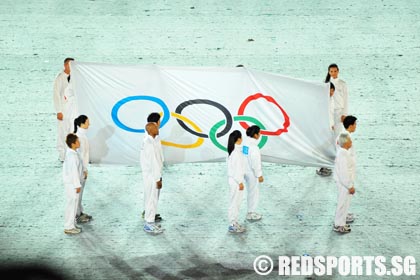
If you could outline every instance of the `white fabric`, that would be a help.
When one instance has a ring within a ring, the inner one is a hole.
[[[157,212],[157,208],[159,192],[156,183],[162,178],[163,158],[161,157],[162,153],[159,151],[160,147],[160,143],[155,139],[147,134],[143,141],[140,157],[141,166],[143,179],[144,191],[144,199],[145,219],[147,223],[153,223],[155,220],[155,216]]]
[[[333,95],[331,98],[330,96],[329,109],[329,119],[330,127],[333,127],[335,124],[335,114],[334,116],[335,111],[334,100]]]
[[[355,160],[350,151],[339,147],[337,153],[336,160],[335,158],[334,178],[336,182],[338,194],[337,198],[337,202],[335,222],[335,226],[344,226],[346,223],[346,218],[350,204],[352,195],[349,193],[349,189],[354,186],[355,174]]]
[[[86,171],[88,170],[89,160],[89,151],[90,147],[89,145],[89,141],[87,137],[87,131],[89,130],[79,127],[77,129],[76,135],[78,136],[80,144],[80,147],[78,148],[78,152],[82,160],[83,166],[83,170]]]
[[[90,156],[92,162],[131,164],[138,162],[139,142],[146,133],[139,131],[145,127],[147,116],[152,112],[163,112],[160,132],[166,163],[224,161],[228,136],[236,128],[244,134],[246,126],[254,125],[253,121],[237,119],[244,116],[252,117],[263,125],[266,132],[277,133],[279,135],[268,135],[266,144],[261,148],[262,160],[270,162],[311,166],[332,166],[335,155],[335,149],[331,139],[329,119],[329,84],[313,82],[243,68],[199,67],[164,67],[153,65],[143,66],[85,63],[76,61],[71,63],[72,83],[80,115],[87,115],[95,126],[88,130],[92,144]],[[224,122],[217,130],[213,129],[218,122]],[[228,116],[216,106],[227,109]],[[182,121],[191,132],[180,124],[182,118],[187,119]],[[226,122],[232,122],[232,127],[226,127]],[[201,137],[193,133],[203,133]]]
[[[239,184],[245,182],[245,176],[246,160],[242,152],[242,145],[235,145],[235,147],[231,154],[229,155],[227,160],[228,170],[228,180],[230,188],[230,205],[228,211],[228,217],[230,224],[238,223],[238,217],[240,206],[242,202],[243,196],[243,191],[239,190]]]
[[[63,181],[65,189],[66,195],[65,222],[64,229],[71,229],[75,228],[75,219],[78,207],[79,195],[76,191],[77,188],[82,188],[83,180],[83,167],[82,162],[77,152],[71,149],[67,149],[65,159],[63,165]]]
[[[349,209],[352,196],[349,192],[347,188],[346,188],[342,185],[336,182],[338,195],[337,196],[337,205],[336,210],[335,221],[334,222],[335,226],[344,226],[346,223],[346,219]]]
[[[68,85],[67,74],[61,71],[57,76],[54,82],[53,91],[53,98],[54,108],[56,113],[63,113],[64,103],[65,101],[64,96],[64,92]],[[66,150],[66,146],[65,142],[66,132],[64,126],[63,120],[57,120],[57,137],[56,148],[59,154],[59,160],[64,161],[65,152]]]
[[[334,100],[334,105],[336,110],[341,110],[342,114],[346,116],[348,113],[348,93],[347,86],[345,82],[339,78],[333,79],[335,78],[331,78],[330,81],[334,84],[335,88],[335,91],[333,96]]]
[[[247,200],[248,212],[255,212],[258,205],[259,197],[259,184],[258,179],[262,174],[262,170],[261,155],[260,150],[257,145],[258,145],[258,141],[254,138],[246,137],[244,141],[244,153],[246,160],[246,167],[245,178],[247,194]]]
[[[246,160],[243,154],[242,150],[242,146],[240,145],[235,144],[234,150],[231,153],[228,157],[227,163],[228,165],[228,177],[229,183],[231,182],[238,185],[242,183],[244,183],[244,178],[246,170]]]
[[[228,217],[230,225],[232,225],[236,223],[238,223],[238,219],[240,207],[243,199],[243,191],[239,190],[239,186],[235,183],[230,182],[230,203],[228,211]]]
[[[70,133],[74,133],[74,120],[79,116],[77,102],[74,93],[73,85],[71,79],[71,81],[66,89],[64,93],[66,102],[65,100],[63,111],[63,116],[64,128],[66,135]]]
[[[335,160],[334,173],[334,180],[344,187],[348,189],[354,185],[355,177],[355,158],[352,156],[350,151],[340,147],[337,152],[337,156]]]

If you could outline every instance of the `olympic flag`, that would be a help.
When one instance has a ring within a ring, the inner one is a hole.
[[[71,67],[72,78],[71,83],[78,106],[79,113],[89,116],[91,125],[88,131],[91,159],[94,163],[136,164],[139,162],[140,149],[147,117],[152,111],[162,113],[160,133],[166,163],[224,161],[227,155],[226,148],[228,136],[235,129],[241,130],[244,139],[247,127],[255,124],[261,127],[262,131],[259,144],[263,160],[270,162],[311,166],[332,166],[335,150],[328,114],[329,98],[329,86],[323,83],[311,82],[270,73],[256,71],[245,68],[219,68],[173,67],[99,64],[95,63],[72,62]]]

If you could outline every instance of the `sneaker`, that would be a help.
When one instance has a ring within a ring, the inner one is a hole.
[[[146,233],[159,234],[163,232],[162,228],[159,226],[154,225],[156,224],[146,223],[143,228]]]
[[[347,216],[346,219],[346,223],[353,223],[355,219],[354,218],[353,216]]]
[[[81,229],[75,228],[71,229],[65,229],[64,232],[66,234],[71,234],[69,235],[78,234],[81,232]]]
[[[330,169],[325,168],[321,168],[318,170],[316,170],[316,174],[320,175],[318,176],[326,177],[331,175],[332,173]]]
[[[252,221],[256,221],[261,220],[262,216],[262,215],[255,212],[249,212],[246,217],[246,219]]]
[[[336,232],[341,233],[347,233],[351,232],[351,228],[347,225],[343,226],[334,226],[333,230]]]
[[[85,217],[90,220],[92,220],[93,217],[85,213],[81,213],[81,215],[79,216]]]
[[[82,230],[82,227],[81,227],[76,224],[75,227],[77,229],[78,229]]]
[[[90,219],[85,216],[81,215],[79,216],[77,216],[76,219],[77,223],[86,223],[90,221]]]
[[[242,226],[237,223],[234,224],[229,226],[228,231],[231,233],[243,233],[246,229]]]

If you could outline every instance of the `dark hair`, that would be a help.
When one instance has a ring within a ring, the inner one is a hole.
[[[325,83],[331,82],[330,81],[331,75],[330,77],[329,70],[332,68],[337,68],[338,71],[339,69],[339,68],[337,64],[330,64],[328,68],[328,72],[326,77],[325,79]]]
[[[240,64],[238,65],[235,66],[237,67],[244,67],[244,65]]]
[[[161,117],[159,113],[155,112],[154,112],[150,114],[149,115],[147,118],[147,122],[153,122],[157,123],[160,119],[160,117]]]
[[[238,130],[234,130],[229,136],[227,150],[228,150],[228,154],[230,155],[234,149],[236,143],[238,139],[242,138],[241,132]]]
[[[69,61],[74,61],[74,58],[67,57],[66,59],[65,57],[64,64],[68,62]]]
[[[71,145],[75,143],[76,143],[77,139],[78,139],[77,135],[71,133],[67,135],[66,139],[66,143],[69,148],[71,148]]]
[[[333,83],[331,82],[329,82],[330,86],[330,89],[333,89],[335,92],[335,87]]]
[[[81,115],[75,119],[74,122],[74,133],[78,132],[77,131],[77,128],[81,126],[81,124],[84,124],[88,118],[86,115]]]
[[[252,125],[254,126],[250,126],[246,131],[246,135],[249,137],[254,137],[254,135],[259,133],[261,129],[256,125]]]
[[[355,116],[349,115],[345,117],[343,121],[343,125],[346,130],[350,125],[354,125],[357,119]]]

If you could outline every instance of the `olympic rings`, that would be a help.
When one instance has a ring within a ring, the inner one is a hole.
[[[161,127],[163,127],[169,120],[170,113],[168,108],[164,102],[160,99],[152,96],[131,96],[123,99],[117,102],[112,109],[111,114],[112,118],[116,125],[123,129],[128,131],[131,132],[140,133],[144,133],[145,129],[144,128],[140,129],[137,129],[131,128],[125,125],[119,120],[118,116],[118,112],[121,106],[131,101],[138,100],[146,100],[154,102],[161,106],[163,110],[163,118],[161,122]]]
[[[210,130],[210,134],[209,132],[210,139],[215,146],[224,151],[227,151],[227,148],[220,144],[217,140],[216,133],[219,128],[225,123],[225,119],[216,123]],[[249,116],[235,116],[234,119],[236,121],[242,121],[240,120],[252,122],[257,125],[262,129],[265,129],[264,125],[261,122],[254,118]],[[269,138],[265,135],[264,134],[261,138],[260,143],[259,142],[258,146],[260,149],[265,145],[268,139]]]
[[[204,141],[204,139],[202,138],[198,138],[196,142],[192,144],[177,144],[172,142],[161,140],[161,144],[166,146],[170,146],[178,148],[185,148],[183,149],[190,148],[196,148],[202,145]],[[183,121],[188,123],[190,125],[198,132],[202,132],[202,130],[193,122],[184,116],[180,115],[176,113],[172,112],[171,115],[172,116]]]
[[[268,140],[268,136],[277,136],[284,132],[288,132],[288,128],[290,125],[289,117],[282,107],[278,104],[274,98],[270,96],[266,96],[261,93],[257,93],[246,98],[241,104],[238,110],[238,115],[233,117],[227,108],[220,104],[214,101],[205,99],[196,99],[186,101],[178,105],[174,112],[170,112],[166,104],[159,98],[152,96],[132,96],[124,98],[117,102],[113,107],[111,112],[111,116],[115,124],[122,129],[130,132],[139,133],[145,133],[145,128],[139,129],[129,127],[122,123],[118,117],[118,112],[123,105],[129,102],[137,100],[144,100],[153,102],[158,104],[164,111],[161,113],[162,119],[160,127],[162,128],[168,123],[170,116],[174,117],[182,128],[194,135],[198,137],[197,142],[190,144],[180,144],[162,140],[162,145],[185,149],[192,148],[196,148],[200,146],[204,143],[204,138],[209,138],[215,146],[224,151],[227,151],[226,147],[219,143],[217,139],[227,134],[232,127],[234,121],[239,121],[239,124],[246,130],[249,126],[246,122],[254,123],[260,127],[262,136],[258,145],[260,149],[265,145]],[[250,102],[260,98],[265,99],[279,108],[283,115],[284,119],[283,128],[280,128],[275,131],[267,131],[266,128],[260,121],[253,117],[244,115],[245,109]],[[191,120],[181,114],[183,109],[188,105],[200,104],[211,105],[219,109],[225,115],[225,119],[218,122],[211,128],[208,135],[204,134],[201,128]],[[224,124],[225,126],[221,132],[216,133]],[[186,123],[190,126],[189,128]]]
[[[190,105],[197,104],[202,104],[211,105],[221,110],[225,116],[226,120],[226,125],[224,129],[219,133],[218,132],[217,137],[221,137],[227,134],[231,128],[233,123],[232,120],[232,116],[228,109],[219,103],[210,100],[204,99],[196,99],[194,100],[189,100],[182,103],[178,105],[179,106],[175,109],[175,113],[180,114],[181,114],[183,109],[188,106]],[[192,134],[203,138],[208,138],[209,136],[205,134],[196,132],[192,130],[187,126],[185,124],[181,119],[177,119],[178,123],[186,130]]]
[[[284,132],[287,132],[290,125],[290,122],[289,117],[282,107],[278,104],[274,98],[270,96],[266,96],[261,93],[257,93],[255,94],[250,96],[243,101],[238,110],[238,115],[243,115],[246,107],[250,102],[260,98],[263,98],[277,106],[281,111],[284,117],[284,119],[283,128],[281,128],[275,131],[266,131],[262,129],[261,132],[262,135],[268,135],[277,136]],[[245,129],[246,129],[250,126],[244,122],[240,122],[240,125]]]

